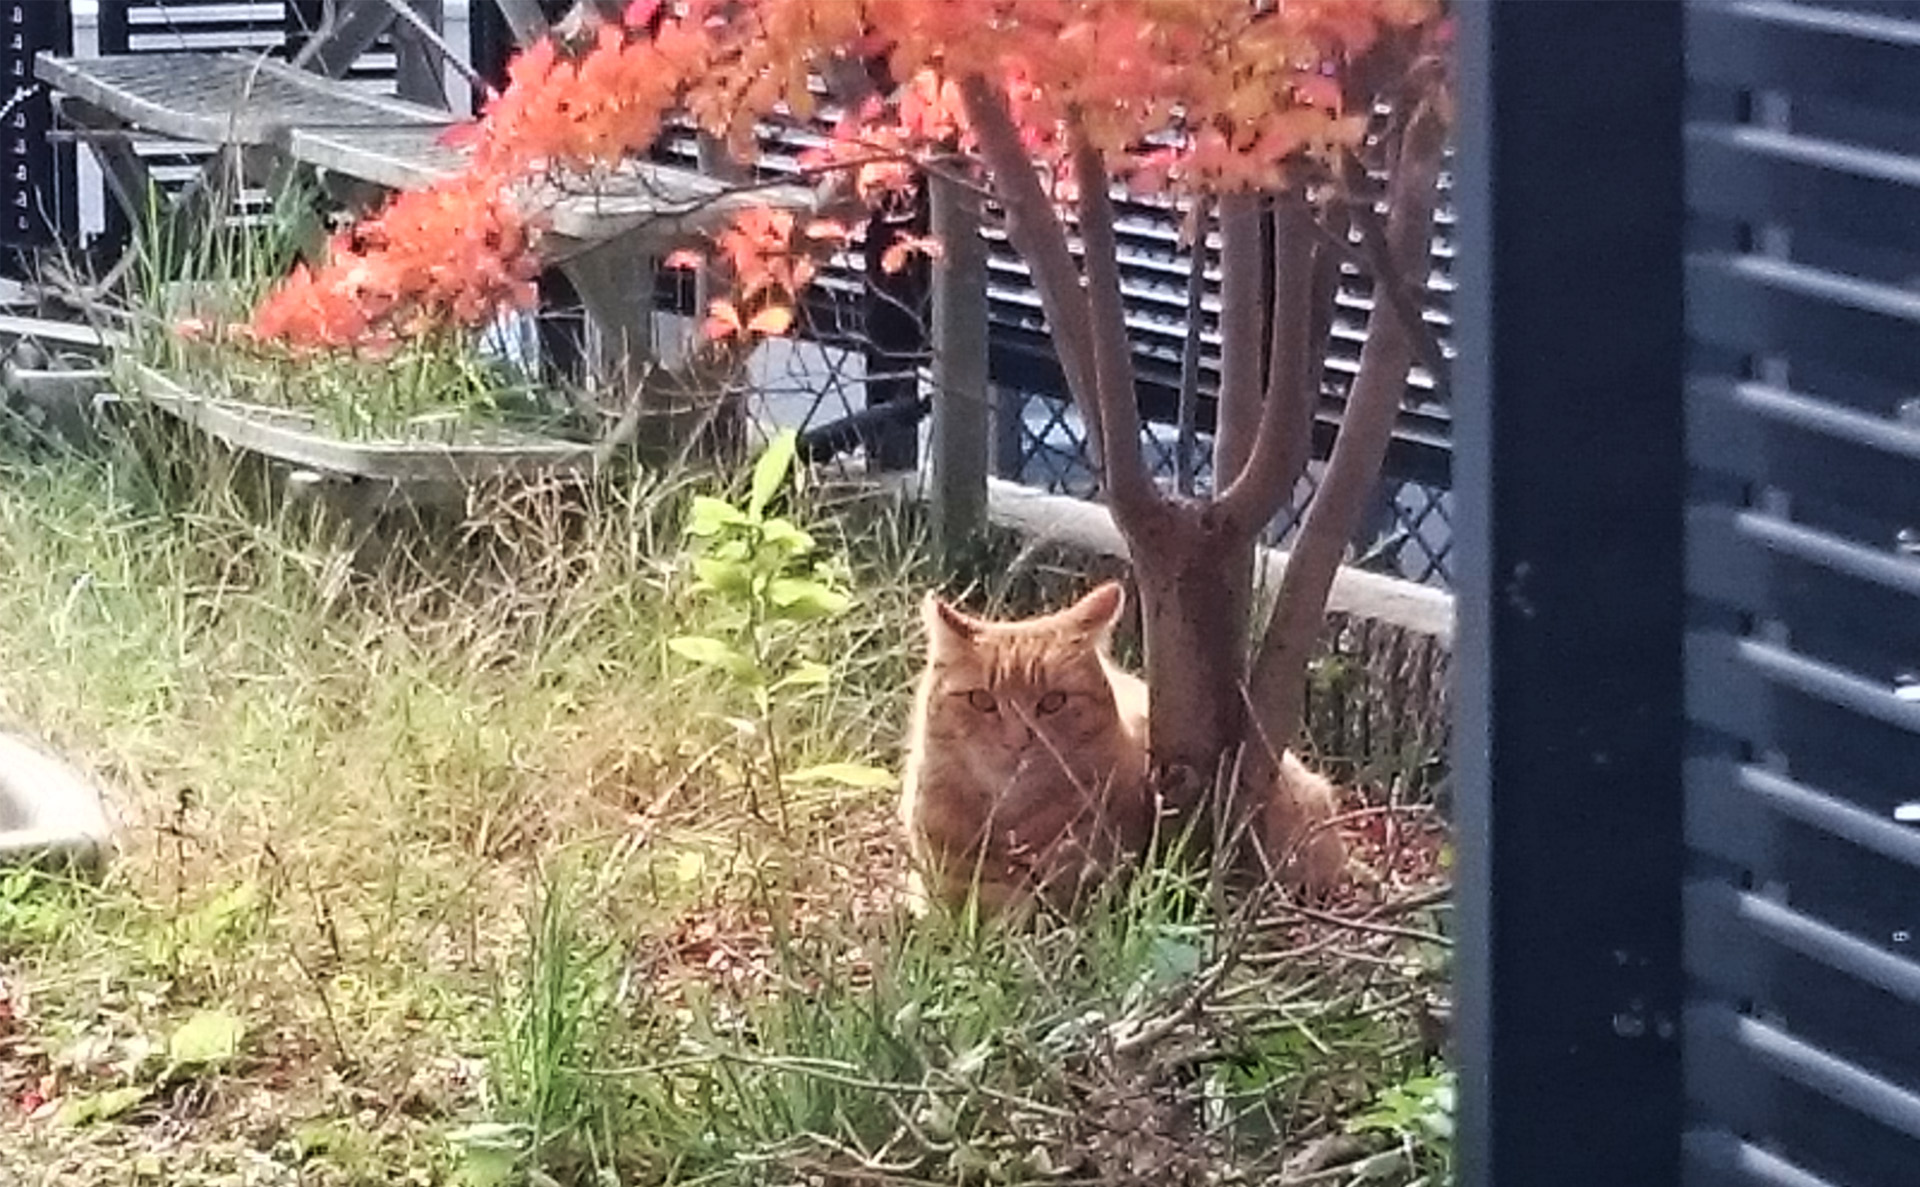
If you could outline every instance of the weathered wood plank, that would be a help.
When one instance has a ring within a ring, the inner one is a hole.
[[[1126,542],[1103,505],[1064,495],[1058,495],[992,477],[988,481],[988,517],[991,522],[1042,541],[1056,541],[1077,549],[1123,558],[1129,556]],[[1329,600],[1329,612],[1383,622],[1451,645],[1454,629],[1454,598],[1445,591],[1374,573],[1343,567],[1336,576]],[[1257,578],[1262,589],[1275,590],[1290,555],[1283,549],[1260,549]],[[883,483],[906,491],[916,497],[925,497],[924,481],[917,474],[883,478]]]
[[[445,129],[415,126],[356,129],[350,132],[303,126],[288,127],[277,138],[284,152],[299,161],[394,190],[420,189],[459,174],[471,154],[439,143]]]
[[[268,409],[195,394],[160,372],[137,364],[131,377],[145,399],[161,410],[236,448],[252,451],[289,464],[322,472],[397,483],[468,484],[503,477],[534,477],[556,473],[590,474],[595,466],[594,447],[502,431],[489,433],[490,440],[444,443],[371,441],[353,443],[315,430],[313,419],[293,410]]]
[[[37,76],[54,87],[134,125],[182,139],[217,144],[279,147],[301,161],[398,189],[419,188],[456,173],[466,154],[439,142],[444,129],[456,122],[448,112],[363,91],[274,61],[237,55],[187,52],[102,58],[40,57]],[[806,187],[779,183],[741,187],[687,170],[632,161],[591,185],[569,181],[551,182],[528,194],[528,203],[550,208],[553,233],[581,243],[596,243],[641,233],[657,244],[676,241],[710,227],[751,205],[810,211],[816,196]]]
[[[559,183],[528,191],[526,205],[549,210],[552,234],[582,245],[629,238],[655,248],[668,246],[721,224],[744,207],[765,206],[802,212],[815,208],[815,194],[803,186],[779,185],[739,188],[687,170],[646,162],[631,162],[590,188],[584,183]],[[279,137],[285,151],[300,161],[395,189],[419,189],[457,174],[469,158],[469,151],[441,144],[443,129],[422,126],[343,130],[295,125]]]
[[[535,195],[534,202],[552,202],[551,228],[556,235],[583,242],[597,242],[641,233],[658,243],[673,242],[724,223],[744,208],[765,207],[801,212],[816,208],[815,192],[799,185],[773,184],[741,187],[681,169],[644,162],[630,162],[591,189],[571,185],[555,186],[555,192]]]
[[[117,330],[96,327],[84,324],[13,315],[0,315],[0,339],[31,339],[85,348],[108,349],[124,349],[128,344],[126,336]]]

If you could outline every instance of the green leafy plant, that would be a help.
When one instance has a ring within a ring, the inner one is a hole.
[[[1451,1068],[1414,1075],[1381,1091],[1370,1108],[1347,1123],[1350,1133],[1378,1132],[1393,1135],[1406,1162],[1424,1172],[1419,1182],[1437,1184],[1452,1183],[1452,1153],[1455,1128],[1456,1080]]]
[[[669,649],[693,662],[720,672],[751,701],[755,716],[735,723],[757,740],[783,832],[788,826],[786,784],[831,781],[858,786],[884,785],[892,777],[885,771],[855,763],[832,763],[790,771],[785,768],[782,741],[774,719],[775,701],[812,695],[834,678],[834,667],[809,653],[808,628],[846,613],[851,604],[844,561],[825,552],[814,536],[789,518],[770,513],[783,488],[799,489],[805,472],[796,466],[798,435],[789,428],[776,435],[756,461],[744,503],[703,495],[693,498],[684,527],[696,594],[708,609],[711,633],[678,635],[668,640]],[[757,817],[762,813],[758,787],[750,783],[750,808]]]
[[[8,957],[14,949],[52,942],[68,929],[85,921],[76,886],[27,864],[0,871],[0,958]]]

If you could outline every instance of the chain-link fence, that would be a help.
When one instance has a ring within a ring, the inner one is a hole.
[[[1353,564],[1418,582],[1449,586],[1451,581],[1452,495],[1445,474],[1444,445],[1427,444],[1423,448],[1443,454],[1407,468],[1425,472],[1422,477],[1387,474],[1354,540]],[[1099,485],[1090,461],[1083,423],[1071,402],[1057,395],[1001,390],[995,412],[1003,425],[994,469],[1001,477],[1076,497],[1095,497]],[[1179,437],[1171,426],[1151,422],[1142,429],[1142,449],[1155,476],[1171,484],[1181,470]],[[1315,459],[1301,479],[1294,499],[1270,527],[1268,542],[1284,548],[1298,530],[1302,514],[1316,490],[1322,462]],[[1211,486],[1211,434],[1197,434],[1190,461],[1197,491]],[[1405,458],[1414,449],[1403,441],[1396,453]]]

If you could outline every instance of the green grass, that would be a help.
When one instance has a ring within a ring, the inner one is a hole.
[[[1411,934],[1432,924],[1402,911],[1384,931],[1319,927],[1277,904],[1251,929],[1202,886],[1155,874],[1071,926],[1012,932],[959,919],[909,923],[895,905],[905,866],[888,791],[793,787],[788,831],[746,812],[760,751],[740,730],[737,690],[669,652],[667,638],[715,628],[678,559],[690,478],[493,496],[372,559],[324,519],[260,494],[244,469],[191,452],[154,464],[148,440],[97,459],[0,457],[0,721],[29,727],[111,784],[126,822],[124,852],[101,885],[0,874],[0,978],[13,1020],[0,1023],[0,1181],[221,1183],[933,1183],[1269,1181],[1310,1143],[1371,1126],[1350,1150],[1385,1183],[1439,1182],[1446,1158],[1418,1016],[1444,953]],[[851,567],[854,609],[813,629],[838,670],[822,696],[774,706],[791,763],[897,762],[921,592],[936,579],[913,515],[821,497],[802,517]],[[170,1062],[169,1040],[209,1014],[241,1028],[233,1057]],[[1022,600],[1059,577],[997,557],[987,600]],[[67,1117],[21,1115],[42,1094]],[[1361,1164],[1315,1181],[1354,1182]]]

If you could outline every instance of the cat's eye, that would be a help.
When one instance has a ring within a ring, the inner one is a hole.
[[[974,689],[967,694],[968,701],[972,708],[983,713],[994,713],[997,709],[997,703],[992,693],[982,689]]]
[[[1056,690],[1048,693],[1040,699],[1037,705],[1037,712],[1043,716],[1057,712],[1064,707],[1067,697],[1066,693]]]

